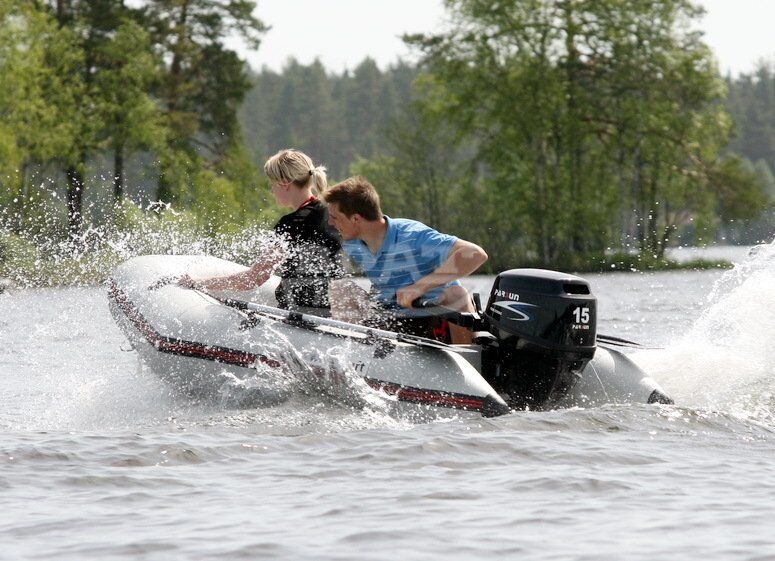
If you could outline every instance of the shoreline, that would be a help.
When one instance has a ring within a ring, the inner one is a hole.
[[[734,263],[726,261],[703,260],[682,263],[672,262],[669,266],[641,268],[620,266],[613,266],[605,269],[598,267],[558,269],[550,269],[565,273],[580,276],[591,274],[598,275],[652,273],[689,271],[728,270],[734,267]],[[7,278],[0,278],[0,295],[23,290],[67,288],[82,288],[97,287],[104,284],[107,280],[107,276],[99,279],[92,278],[86,279],[81,279],[71,282],[63,282],[61,278],[55,279],[42,279],[38,277],[34,280],[23,280],[15,282]],[[474,273],[465,278],[495,277],[498,273]],[[365,276],[353,276],[357,280],[365,280]],[[534,267],[521,267],[525,268],[536,268]]]
[[[94,286],[104,283],[113,269],[128,257],[109,251],[79,254],[70,258],[54,257],[42,259],[37,251],[18,251],[13,253],[6,252],[6,261],[0,256],[0,294],[13,290],[32,288]],[[585,263],[568,263],[564,266],[554,267],[526,260],[510,268],[543,268],[574,274],[640,273],[673,271],[727,270],[749,258],[753,246],[716,246],[671,248],[664,259],[644,259],[637,255],[626,253],[616,253]],[[493,276],[502,271],[483,270],[475,276]],[[231,255],[230,260],[245,261],[236,259]]]

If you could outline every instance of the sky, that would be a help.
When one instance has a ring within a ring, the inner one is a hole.
[[[402,34],[435,31],[443,24],[444,12],[442,0],[257,0],[256,16],[273,28],[265,35],[259,51],[239,51],[257,71],[264,66],[279,71],[290,56],[307,65],[318,57],[329,71],[338,73],[355,67],[368,55],[383,69],[400,58],[412,60],[410,52],[400,39]],[[775,61],[775,34],[772,27],[775,20],[775,0],[699,0],[707,11],[699,26],[706,34],[706,41],[716,54],[721,72],[736,74],[752,71],[757,61],[763,58]]]

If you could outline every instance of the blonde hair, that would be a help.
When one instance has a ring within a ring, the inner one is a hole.
[[[315,166],[310,158],[302,152],[292,149],[286,149],[280,151],[268,159],[264,166],[264,172],[270,181],[276,183],[292,183],[299,188],[309,187],[316,189],[319,194],[324,193],[327,188],[326,168],[322,166]]]

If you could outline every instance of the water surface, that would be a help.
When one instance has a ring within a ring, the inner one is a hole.
[[[418,420],[390,417],[376,408],[350,408],[313,396],[299,396],[275,407],[238,409],[216,402],[198,403],[183,397],[141,366],[108,313],[105,287],[22,290],[0,295],[0,492],[0,559],[397,559],[465,559],[501,556],[535,559],[775,559],[772,525],[775,478],[775,376],[775,251],[769,247],[731,271],[586,275],[599,299],[600,332],[640,341],[657,348],[632,355],[676,400],[676,406],[626,405],[544,412],[521,412],[490,420],[468,415]],[[467,284],[486,295],[493,278],[475,277]]]

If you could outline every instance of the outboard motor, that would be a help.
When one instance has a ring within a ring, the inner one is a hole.
[[[508,395],[510,406],[519,409],[539,407],[560,397],[575,383],[581,371],[594,355],[596,347],[596,299],[591,293],[588,282],[576,276],[541,269],[514,269],[499,274],[494,283],[484,315],[485,326],[496,339],[483,355],[483,374],[498,392]]]

